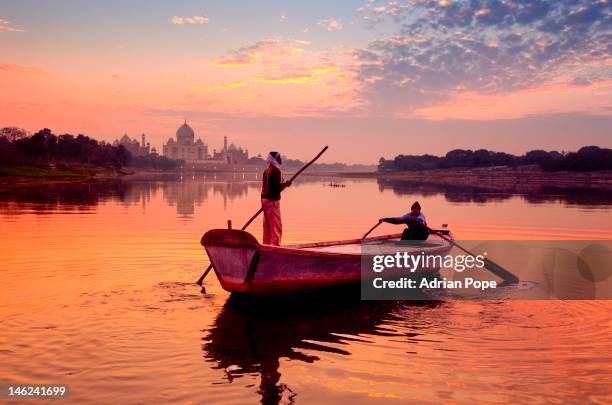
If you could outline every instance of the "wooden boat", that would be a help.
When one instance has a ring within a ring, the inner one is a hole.
[[[362,244],[379,244],[383,241],[400,240],[401,233],[363,239],[359,239],[278,246],[260,244],[253,235],[245,231],[230,229],[214,229],[207,232],[201,240],[222,287],[227,291],[251,294],[282,294],[359,283],[361,278]],[[429,254],[447,254],[452,246],[446,239],[432,237],[412,253],[424,251]],[[427,269],[421,268],[416,270],[417,274],[429,273],[434,276],[440,269]],[[391,250],[387,254],[394,254],[398,249],[391,246],[382,245]],[[404,246],[402,250],[410,249]]]

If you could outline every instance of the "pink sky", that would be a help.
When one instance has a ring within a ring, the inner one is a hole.
[[[607,8],[594,10],[600,15],[587,21],[590,25],[574,28],[572,16],[586,11],[559,7],[553,14],[539,10],[537,23],[566,24],[558,33],[542,33],[538,25],[522,23],[518,11],[512,31],[483,19],[496,11],[483,8],[464,11],[473,13],[469,24],[450,32],[448,8],[453,5],[425,1],[431,8],[422,10],[415,5],[403,19],[413,23],[410,33],[398,23],[403,9],[392,9],[394,2],[335,10],[321,4],[318,18],[276,11],[269,5],[268,15],[254,16],[252,34],[233,28],[238,25],[219,4],[206,12],[178,13],[179,8],[189,9],[190,1],[180,5],[175,13],[156,3],[150,12],[143,10],[129,28],[117,20],[113,39],[104,40],[105,31],[100,27],[68,21],[69,15],[50,15],[43,25],[27,4],[13,5],[6,15],[0,14],[0,126],[20,126],[32,132],[47,126],[57,133],[81,133],[110,142],[124,133],[137,138],[143,131],[158,150],[185,118],[211,149],[221,147],[223,136],[257,154],[278,148],[291,157],[306,159],[324,144],[331,145],[326,161],[374,163],[382,156],[417,153],[441,154],[456,147],[477,149],[482,147],[518,153],[535,148],[570,150],[589,143],[612,147],[612,60],[605,47],[588,41],[611,34],[598,19],[611,18]],[[550,51],[556,36],[559,42],[575,41],[575,49]],[[416,18],[420,11],[439,24],[436,31]],[[484,23],[493,34],[479,35]],[[584,38],[567,33],[580,28]],[[93,11],[80,4],[83,13]],[[499,16],[507,20],[513,11]]]

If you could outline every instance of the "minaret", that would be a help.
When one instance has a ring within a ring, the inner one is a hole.
[[[142,137],[142,148],[145,148],[146,147],[145,140],[145,135],[143,132]]]
[[[223,156],[225,161],[227,162],[228,155],[227,142],[227,136],[224,136],[224,143]]]

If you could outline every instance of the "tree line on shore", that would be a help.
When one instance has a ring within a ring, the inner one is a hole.
[[[443,157],[426,154],[422,155],[400,155],[388,160],[381,157],[378,166],[378,172],[424,170],[454,168],[471,168],[501,166],[514,167],[524,165],[537,165],[546,171],[591,171],[612,170],[612,149],[602,148],[595,146],[585,146],[575,152],[561,152],[555,151],[533,150],[519,156],[501,152],[497,152],[481,149],[476,151],[459,149],[451,150]]]
[[[83,165],[118,170],[125,166],[170,170],[180,167],[183,161],[176,161],[159,155],[133,156],[123,145],[115,146],[108,143],[99,141],[81,134],[76,136],[68,134],[56,135],[49,129],[43,129],[30,136],[24,131],[17,128],[2,128],[0,132],[0,163],[5,166],[48,165],[53,164],[59,166]]]
[[[0,165],[10,166],[45,165],[68,166],[78,164],[119,170],[126,166],[159,170],[174,170],[183,166],[184,162],[153,154],[142,156],[134,156],[122,145],[116,146],[80,134],[76,136],[68,134],[56,135],[46,128],[30,136],[22,129],[12,127],[0,128]],[[427,154],[423,155],[399,155],[392,159],[380,158],[378,168],[379,172],[422,170],[453,168],[474,168],[479,167],[537,165],[546,171],[591,171],[612,170],[612,149],[595,146],[586,146],[575,152],[564,152],[537,150],[532,150],[520,156],[483,149],[473,151],[460,149],[452,150],[442,157]],[[372,167],[364,165],[347,165],[343,163],[313,164],[316,169],[329,171],[366,170]],[[305,162],[283,156],[283,167],[290,169],[302,167]],[[265,159],[259,155],[249,159],[248,164],[265,166]]]
[[[0,128],[0,165],[9,166],[46,166],[53,164],[60,168],[72,166],[78,164],[107,168],[118,170],[125,166],[169,171],[179,169],[186,163],[182,160],[176,160],[154,154],[142,156],[134,156],[122,145],[115,146],[103,141],[99,141],[81,134],[75,136],[68,134],[56,135],[49,129],[43,129],[31,135],[27,134],[25,130],[15,127]],[[331,163],[329,164],[314,164],[313,168],[326,171],[373,170],[375,166],[357,165],[349,165],[342,163]],[[294,169],[301,168],[305,162],[283,156],[283,166],[288,169]],[[265,167],[267,162],[260,154],[249,159],[247,164]]]

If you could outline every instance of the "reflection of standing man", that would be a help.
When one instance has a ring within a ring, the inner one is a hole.
[[[261,197],[264,216],[263,225],[263,243],[271,245],[280,245],[282,234],[282,227],[280,205],[281,191],[285,188],[291,186],[291,181],[283,182],[280,168],[282,160],[279,152],[270,152],[267,158],[268,166],[263,174],[263,180]]]

